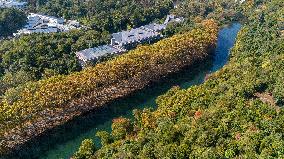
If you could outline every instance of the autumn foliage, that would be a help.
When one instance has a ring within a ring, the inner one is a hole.
[[[249,21],[243,25],[236,42],[230,53],[231,56],[229,62],[221,69],[215,73],[212,73],[203,84],[185,89],[175,87],[170,90],[156,99],[157,106],[157,110],[146,109],[134,111],[134,118],[132,122],[134,128],[131,137],[127,136],[104,145],[93,154],[91,158],[137,158],[141,159],[148,158],[200,158],[205,159],[210,158],[271,158],[280,159],[284,158],[284,90],[284,51],[283,24],[283,9],[284,7],[283,0],[274,0],[264,1],[261,0],[257,1],[248,1],[244,2],[244,8],[253,3],[257,9],[247,12]],[[105,136],[112,138],[111,134],[105,134]]]
[[[88,68],[81,72],[71,74],[66,76],[62,75],[43,80],[36,82],[30,83],[22,87],[16,88],[17,91],[7,93],[0,105],[0,134],[5,137],[3,141],[10,140],[14,140],[13,135],[17,134],[17,141],[21,141],[42,132],[47,129],[60,124],[83,112],[102,105],[112,100],[126,95],[136,90],[142,89],[151,82],[155,81],[164,76],[181,69],[185,66],[192,65],[194,62],[201,61],[208,56],[210,51],[215,47],[218,29],[213,20],[207,20],[202,22],[199,26],[189,32],[171,37],[160,41],[150,46],[141,46],[136,49],[107,62],[101,63],[92,68]],[[7,143],[2,142],[1,146],[7,146]]]

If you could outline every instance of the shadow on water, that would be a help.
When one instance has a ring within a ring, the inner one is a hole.
[[[63,125],[51,130],[20,147],[19,151],[14,151],[13,156],[9,156],[9,158],[39,158],[46,159],[69,158],[78,148],[82,141],[87,138],[93,139],[98,147],[100,144],[99,139],[95,135],[97,131],[110,131],[111,127],[112,119],[122,116],[128,118],[132,118],[132,111],[135,109],[152,108],[156,108],[155,100],[158,96],[163,94],[173,87],[178,85],[183,88],[188,88],[193,85],[197,85],[202,83],[207,73],[215,72],[226,64],[228,57],[230,48],[234,45],[235,38],[240,28],[240,24],[236,23],[231,26],[221,29],[218,38],[217,48],[215,50],[215,55],[206,62],[200,64],[196,64],[192,67],[183,69],[183,71],[173,74],[168,77],[164,78],[158,83],[154,83],[142,90],[138,91],[127,97],[113,101],[104,107],[96,109],[90,112],[84,114]]]

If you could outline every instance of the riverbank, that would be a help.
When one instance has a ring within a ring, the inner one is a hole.
[[[74,158],[195,158],[283,158],[283,154],[284,140],[283,136],[284,128],[279,125],[283,125],[283,100],[284,94],[282,90],[283,86],[283,72],[284,68],[283,43],[283,37],[281,37],[281,25],[278,21],[281,14],[281,1],[277,0],[268,3],[264,2],[258,11],[253,13],[238,35],[237,41],[230,54],[230,58],[229,63],[217,72],[209,76],[204,84],[186,89],[180,89],[176,87],[157,99],[158,109],[153,111],[146,109],[134,113],[134,120],[131,121],[125,118],[121,118],[114,120],[111,132],[99,132],[104,147],[98,148],[89,140],[84,140],[81,146],[75,154]],[[266,94],[265,100],[257,94]]]
[[[192,69],[187,69],[183,70],[181,74],[176,77],[182,79],[178,82],[168,81],[171,84],[158,94],[153,93],[153,91],[146,92],[151,96],[146,100],[142,101],[139,103],[132,102],[132,100],[128,100],[128,105],[134,106],[135,109],[141,110],[150,108],[150,110],[156,110],[156,100],[159,96],[164,94],[171,88],[175,86],[179,86],[181,88],[186,89],[203,83],[206,76],[222,68],[227,62],[229,58],[229,53],[231,49],[235,43],[235,39],[241,27],[240,23],[234,23],[221,29],[220,29],[218,37],[217,47],[216,47],[212,62],[208,67],[200,69],[196,72],[192,72],[191,73]],[[121,117],[131,119],[133,119],[133,114],[132,112],[133,108],[125,109],[126,113],[112,117],[110,117],[106,122],[102,122],[98,125],[94,125],[92,130],[87,131],[82,133],[76,137],[67,142],[59,144],[54,147],[45,154],[41,154],[41,159],[65,158],[69,158],[74,152],[78,150],[79,145],[81,140],[82,141],[85,139],[92,139],[97,148],[100,148],[101,140],[96,136],[95,136],[98,131],[106,131],[111,133],[111,127],[113,119]],[[159,86],[164,88],[164,85]],[[156,89],[162,89],[160,88],[153,88]]]
[[[24,120],[25,122],[19,126],[10,130],[5,133],[1,142],[1,146],[2,152],[17,149],[26,142],[40,135],[49,130],[65,123],[76,117],[81,115],[95,108],[101,107],[112,101],[129,95],[136,91],[143,89],[151,83],[157,81],[163,77],[171,74],[204,59],[208,58],[213,49],[214,49],[217,36],[213,28],[210,27],[204,30],[195,30],[188,34],[187,37],[183,35],[175,36],[166,40],[169,43],[171,38],[177,41],[168,47],[168,44],[164,45],[168,49],[174,49],[167,56],[166,52],[160,50],[162,45],[159,42],[151,48],[154,52],[149,54],[153,57],[156,53],[155,62],[150,68],[146,61],[144,65],[148,68],[142,72],[130,78],[126,78],[125,80],[120,80],[109,85],[102,85],[105,87],[95,87],[87,93],[69,101],[65,105],[59,102],[58,106],[54,107],[55,100],[51,102],[53,107],[49,107],[38,112],[34,116],[31,120]],[[56,87],[58,92],[65,96],[67,91],[60,91],[60,87]],[[120,68],[125,71],[133,69],[135,65],[128,68]],[[103,74],[101,79],[111,79]],[[143,47],[137,49],[137,53],[143,51]],[[128,55],[123,56],[120,58],[131,57],[131,53]],[[52,95],[50,98],[59,98],[60,95],[56,96]],[[27,100],[31,99],[23,96],[22,99]],[[155,53],[155,50],[159,50],[162,52]],[[36,104],[36,99],[31,101]],[[181,50],[176,50],[178,46]],[[104,64],[108,66],[108,61]],[[44,99],[49,98],[44,95]],[[33,104],[27,106],[31,108]],[[25,100],[24,104],[29,103]],[[48,90],[43,89],[45,93]],[[203,33],[201,32],[206,32],[207,29],[208,33]],[[135,56],[135,58],[139,58],[139,56]],[[102,64],[100,67],[105,67]],[[94,80],[91,80],[95,85]],[[163,53],[165,55],[158,55]],[[201,37],[203,35],[207,37]],[[121,67],[119,64],[117,67]],[[111,83],[108,80],[107,83]],[[60,98],[59,100],[64,100]]]
[[[201,62],[202,64],[198,68],[195,64],[193,67],[187,67],[178,73],[173,74],[150,86],[142,90],[141,90],[126,98],[121,98],[105,106],[75,118],[63,125],[49,131],[30,142],[23,145],[18,152],[14,151],[14,155],[21,156],[24,158],[37,158],[44,159],[65,158],[69,158],[78,148],[82,140],[88,138],[94,140],[96,146],[100,145],[100,140],[95,135],[97,131],[106,131],[110,132],[111,130],[112,119],[120,117],[132,118],[132,110],[136,109],[151,108],[156,109],[155,99],[159,96],[165,93],[174,86],[179,86],[182,88],[186,88],[203,83],[205,76],[222,68],[227,63],[230,48],[234,45],[236,35],[241,26],[237,23],[221,29],[218,36],[217,46],[213,57],[207,60],[209,62]]]
[[[112,101],[102,107],[96,108],[87,112],[83,113],[79,116],[73,118],[62,125],[57,126],[52,129],[46,131],[13,150],[13,154],[9,154],[6,158],[51,158],[49,159],[58,158],[66,158],[66,156],[73,154],[77,149],[81,142],[85,137],[80,137],[79,141],[77,136],[83,135],[91,135],[95,137],[95,131],[100,130],[109,130],[112,119],[122,116],[131,116],[134,109],[142,109],[149,106],[155,106],[155,97],[156,97],[164,93],[174,85],[178,85],[184,87],[190,87],[193,83],[197,84],[203,81],[204,77],[212,66],[213,57],[210,57],[204,61],[191,65],[193,66],[186,67],[181,71],[174,73],[148,85],[144,89],[136,91],[129,95]],[[64,147],[59,144],[71,142],[69,141],[78,140],[76,145],[72,147],[66,155],[65,152],[57,152],[57,154],[49,156],[49,152],[60,150]],[[99,140],[97,140],[97,144],[99,144]],[[141,103],[145,103],[142,106]]]

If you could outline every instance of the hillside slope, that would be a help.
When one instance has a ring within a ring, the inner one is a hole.
[[[134,110],[135,121],[133,121],[123,118],[113,120],[112,131],[110,134],[106,132],[100,132],[97,134],[102,140],[102,148],[97,150],[91,140],[85,140],[79,150],[74,156],[74,158],[192,158],[284,158],[284,113],[283,109],[284,95],[284,47],[283,30],[283,3],[279,0],[271,0],[259,5],[257,9],[246,13],[250,14],[247,24],[245,24],[239,34],[235,45],[231,52],[230,62],[222,69],[216,73],[211,75],[205,83],[199,86],[195,86],[185,90],[175,87],[168,92],[157,99],[158,109],[154,111],[148,110]]]

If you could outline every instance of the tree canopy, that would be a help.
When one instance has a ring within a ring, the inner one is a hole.
[[[27,17],[24,12],[16,9],[2,8],[0,8],[0,39],[4,37],[13,35],[15,32],[26,24]]]
[[[134,111],[134,120],[122,118],[114,119],[111,133],[105,132],[99,132],[98,135],[102,141],[102,147],[93,153],[92,157],[87,156],[84,158],[280,158],[284,158],[284,113],[283,108],[284,94],[283,90],[284,86],[284,61],[283,18],[283,4],[281,0],[270,0],[268,1],[247,1],[244,5],[244,13],[248,15],[248,21],[243,27],[239,34],[235,45],[231,52],[231,57],[229,63],[219,71],[209,76],[207,80],[204,84],[186,89],[182,89],[175,87],[156,99],[158,106],[157,110],[151,110],[147,109]]]
[[[92,30],[76,30],[66,33],[40,34],[35,34],[19,37],[21,38],[10,40],[5,40],[0,43],[0,83],[8,83],[4,86],[0,87],[0,97],[8,89],[12,88],[16,86],[24,84],[28,81],[17,82],[17,85],[9,84],[9,81],[4,79],[11,74],[16,76],[19,75],[23,75],[24,80],[28,76],[30,80],[29,81],[35,81],[40,79],[47,78],[51,77],[55,75],[64,75],[69,74],[73,72],[79,71],[82,69],[75,55],[75,52],[89,47],[94,47],[103,44],[107,43],[109,40],[109,36],[107,33],[103,33]],[[27,72],[24,74],[18,72],[20,72]]]
[[[36,1],[28,1],[29,7],[25,10],[28,12],[39,12],[58,17],[63,17],[67,19],[79,19],[83,24],[88,26],[83,29],[66,33],[38,34],[26,35],[16,39],[0,41],[0,84],[0,96],[2,96],[7,90],[24,84],[30,81],[36,81],[44,78],[48,78],[55,75],[64,75],[79,71],[82,69],[75,55],[76,51],[108,43],[110,40],[110,33],[143,25],[166,16],[173,7],[172,1],[163,1],[159,0],[151,1],[122,1],[106,0],[85,1],[69,0],[65,1],[51,0],[38,0]],[[14,25],[12,22],[19,19],[19,18],[6,15],[17,15],[23,11],[12,9],[6,10],[2,13],[6,17],[3,25],[6,29],[4,32],[9,35],[16,31],[22,25]],[[22,79],[15,82],[6,80],[11,74],[18,77],[23,75]],[[0,37],[1,35],[1,15],[0,17]],[[20,23],[24,25],[25,21]],[[6,31],[10,28],[10,32]],[[26,18],[24,15],[21,18]],[[14,26],[10,27],[11,23]]]
[[[197,25],[192,31],[170,37],[162,40],[152,45],[139,47],[115,58],[105,62],[100,63],[93,67],[87,68],[80,72],[72,73],[68,75],[59,75],[33,82],[28,82],[27,84],[9,89],[4,94],[0,103],[0,133],[3,137],[3,142],[0,143],[0,153],[5,150],[5,146],[9,147],[11,136],[19,135],[22,138],[11,144],[30,139],[46,130],[67,122],[70,119],[91,109],[102,106],[106,103],[118,98],[122,96],[126,96],[145,87],[152,82],[179,70],[186,66],[192,66],[196,63],[202,62],[209,57],[216,43],[218,28],[217,24],[212,20],[206,20]]]

